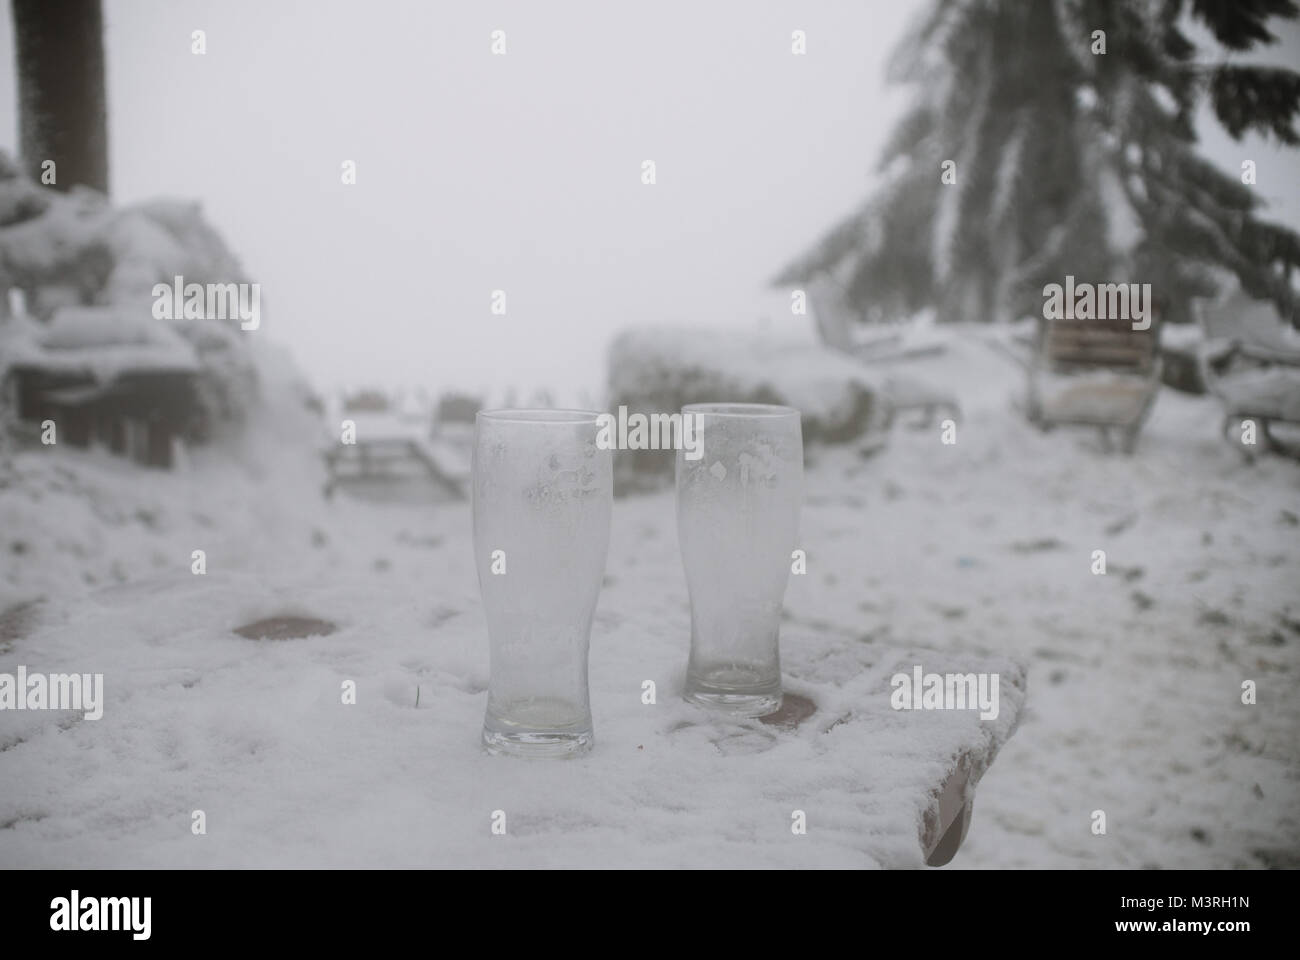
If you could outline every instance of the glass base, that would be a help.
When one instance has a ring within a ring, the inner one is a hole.
[[[484,720],[482,742],[490,754],[525,757],[558,758],[581,754],[591,747],[593,738],[591,714],[586,706],[565,698],[545,697],[531,697],[515,699],[490,699]]]
[[[782,707],[782,692],[780,678],[765,682],[756,682],[753,672],[728,669],[710,672],[701,678],[688,672],[684,693],[685,700],[740,718],[757,718],[776,712]]]
[[[578,732],[505,732],[489,730],[485,727],[482,733],[482,743],[489,754],[531,758],[565,758],[579,755],[591,749],[595,738],[590,730]]]

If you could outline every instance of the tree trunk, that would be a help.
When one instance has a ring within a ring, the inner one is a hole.
[[[79,183],[107,193],[108,179],[105,74],[101,0],[12,0],[17,73],[21,163],[26,173],[40,183],[46,160],[55,162],[55,189],[66,190]]]

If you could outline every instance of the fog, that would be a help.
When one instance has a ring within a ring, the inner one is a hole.
[[[486,388],[551,386],[562,403],[600,392],[606,343],[617,329],[636,323],[808,327],[789,313],[787,296],[766,289],[767,278],[870,191],[874,159],[908,93],[884,85],[885,57],[919,4],[742,2],[697,4],[345,2],[109,0],[106,4],[111,192],[119,204],[161,195],[195,197],[262,287],[266,334],[287,345],[320,388],[362,385]],[[1251,138],[1242,146],[1204,122],[1206,153],[1233,169],[1244,156],[1257,160],[1260,192],[1283,222],[1300,223],[1300,160]],[[0,146],[15,151],[11,21],[0,20]],[[1285,43],[1263,56],[1295,63],[1300,30],[1289,24]],[[807,56],[791,55],[791,31],[807,32]],[[490,313],[492,290],[506,292],[507,315]],[[507,55],[491,54],[492,31],[505,30]],[[206,55],[191,53],[191,32],[206,31]],[[656,185],[641,184],[642,161],[656,162]],[[344,160],[357,163],[356,185],[341,183]]]

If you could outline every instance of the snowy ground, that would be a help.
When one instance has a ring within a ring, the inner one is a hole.
[[[1222,414],[1215,401],[1162,390],[1134,457],[1105,456],[1093,431],[1035,432],[1008,411],[1009,393],[1018,383],[1007,364],[964,336],[946,357],[917,362],[914,371],[954,390],[967,413],[954,447],[941,447],[930,434],[905,436],[851,479],[826,461],[827,499],[857,497],[848,535],[863,540],[851,574],[867,587],[861,610],[884,636],[915,638],[948,649],[997,651],[1030,664],[1030,702],[1026,717],[978,792],[971,833],[953,866],[1239,867],[1300,865],[1300,703],[1294,698],[1300,625],[1300,465],[1273,457],[1248,468],[1218,435]],[[1093,576],[1089,560],[1096,549],[1107,551],[1107,575]],[[1258,704],[1241,704],[1241,682],[1257,683]],[[1093,810],[1106,811],[1106,836],[1090,832]]]
[[[972,829],[953,866],[1300,867],[1300,704],[1293,695],[1300,637],[1300,465],[1269,457],[1248,468],[1219,438],[1216,402],[1163,391],[1134,458],[1103,454],[1090,431],[1034,432],[1008,406],[1019,373],[1005,358],[964,333],[947,353],[903,368],[958,395],[966,411],[955,446],[897,426],[890,446],[867,460],[844,448],[810,450],[802,538],[810,572],[790,582],[784,645],[790,689],[811,694],[819,711],[786,738],[705,722],[672,695],[685,654],[685,595],[668,492],[617,503],[609,571],[593,634],[592,684],[598,743],[621,776],[605,783],[589,763],[536,765],[525,800],[511,766],[474,750],[486,682],[486,652],[464,505],[384,506],[316,499],[323,478],[303,468],[287,476],[270,450],[250,458],[254,473],[206,450],[193,470],[141,481],[137,468],[98,454],[24,452],[0,473],[0,668],[105,670],[119,677],[108,707],[132,719],[112,734],[59,714],[0,715],[0,865],[111,864],[747,863],[805,865],[916,865],[897,820],[918,815],[918,799],[888,806],[864,754],[829,726],[846,714],[871,723],[892,775],[919,788],[934,773],[877,708],[889,662],[914,647],[1029,665],[1029,708],[977,791]],[[231,627],[284,611],[328,618],[341,628],[329,637],[273,642],[230,637]],[[812,807],[806,845],[754,847],[769,821],[787,839],[791,805]],[[665,676],[653,721],[639,700],[641,678]],[[482,838],[492,809],[508,811],[510,838]],[[339,680],[358,678],[357,707],[339,707]],[[209,837],[190,836],[189,810],[206,809]],[[648,637],[636,626],[649,611],[671,636]],[[207,551],[207,576],[190,574],[192,550]],[[1241,682],[1257,682],[1258,705],[1241,704]],[[1089,572],[1095,549],[1107,551],[1107,575]],[[1092,811],[1105,810],[1107,835],[1092,835]],[[635,800],[655,813],[630,827]],[[573,777],[581,778],[587,800],[572,804]],[[953,747],[972,732],[948,730]]]

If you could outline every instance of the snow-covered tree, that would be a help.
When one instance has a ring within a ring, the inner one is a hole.
[[[1300,264],[1300,235],[1255,216],[1261,200],[1239,171],[1222,171],[1198,154],[1192,117],[1204,98],[1234,139],[1251,130],[1290,145],[1300,144],[1294,121],[1300,109],[1300,75],[1291,70],[1238,64],[1224,56],[1276,40],[1266,25],[1271,17],[1294,18],[1300,8],[1289,0],[937,0],[909,32],[892,57],[889,78],[916,87],[918,98],[897,124],[880,160],[883,187],[774,281],[783,286],[827,273],[868,321],[903,316],[931,306],[945,320],[987,320],[1041,313],[1043,286],[1073,273],[1079,280],[1149,282],[1164,320],[1186,320],[1190,298],[1214,293],[1214,275],[1235,274],[1244,291],[1275,303],[1281,314],[1300,326],[1300,299],[1290,281],[1291,267]],[[1186,31],[1193,20],[1205,25],[1221,49],[1208,64]]]

